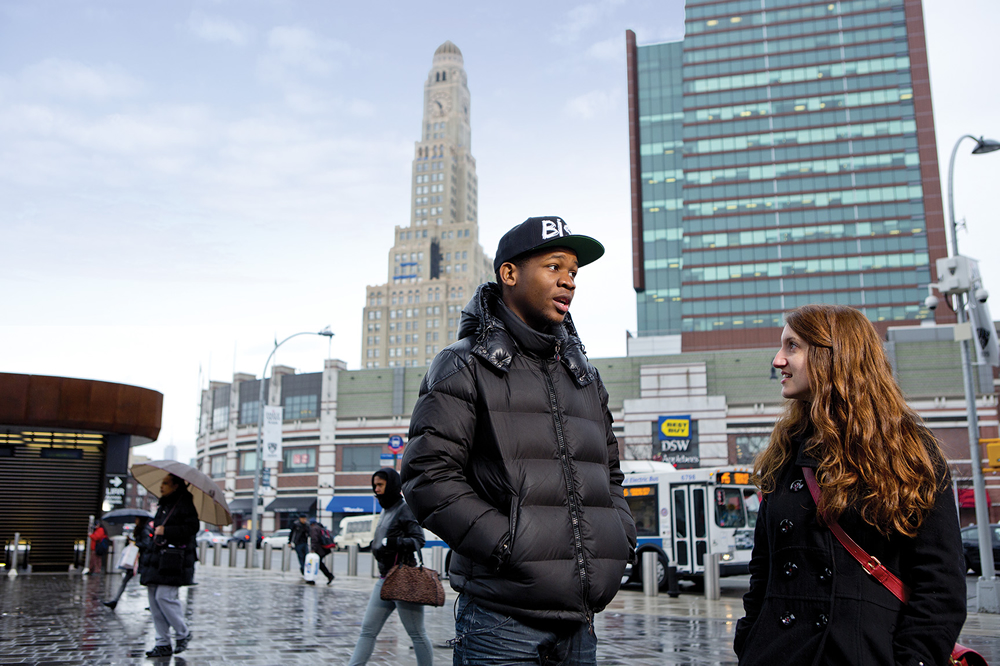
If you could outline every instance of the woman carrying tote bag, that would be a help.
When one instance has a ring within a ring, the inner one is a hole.
[[[163,657],[182,652],[186,649],[192,635],[184,619],[178,594],[180,586],[192,585],[196,558],[196,537],[199,527],[199,518],[186,482],[173,474],[169,474],[161,481],[159,505],[153,520],[153,532],[151,548],[140,543],[140,583],[148,588],[149,605],[153,618],[156,635],[156,646],[146,653],[146,657]],[[170,630],[173,626],[176,642],[175,647],[171,647]]]
[[[380,578],[373,588],[362,624],[361,633],[348,666],[361,666],[367,662],[373,652],[375,639],[394,609],[398,611],[400,620],[412,641],[418,666],[431,666],[433,659],[432,644],[424,627],[423,614],[423,605],[401,601],[385,600],[381,599],[381,589],[388,571],[397,563],[416,564],[414,553],[424,546],[424,534],[402,497],[400,476],[394,468],[383,468],[372,475],[372,487],[377,499],[383,510],[374,535],[371,551],[378,564]]]
[[[756,525],[749,591],[744,597],[746,616],[737,623],[734,645],[741,666],[782,664],[821,665],[946,665],[966,617],[966,587],[963,551],[947,465],[938,443],[906,403],[873,324],[857,310],[842,306],[808,305],[789,312],[773,365],[781,374],[781,393],[788,401],[765,451],[755,460],[755,478],[764,496]],[[837,523],[859,546],[910,588],[906,604],[875,576],[883,571],[868,557],[864,568],[829,529]],[[818,509],[811,496],[804,468],[813,472],[819,488]]]

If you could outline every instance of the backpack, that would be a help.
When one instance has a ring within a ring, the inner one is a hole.
[[[99,541],[95,544],[94,551],[97,556],[103,556],[107,554],[111,544],[111,540],[107,537],[105,537]]]
[[[333,548],[335,545],[331,532],[324,526],[320,523],[318,532],[319,534],[319,546],[324,549],[328,550]]]

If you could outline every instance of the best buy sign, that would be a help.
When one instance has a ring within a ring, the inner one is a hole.
[[[661,440],[670,439],[687,439],[691,437],[690,430],[691,419],[689,414],[681,416],[659,416],[659,437]]]

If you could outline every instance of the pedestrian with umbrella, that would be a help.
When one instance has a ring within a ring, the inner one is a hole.
[[[193,584],[196,555],[196,537],[199,527],[199,519],[218,525],[231,523],[230,514],[221,490],[209,477],[192,467],[175,461],[152,461],[132,466],[131,472],[138,482],[159,497],[159,505],[153,521],[153,547],[143,551],[140,562],[140,583],[148,588],[148,597],[156,634],[156,645],[146,653],[146,657],[165,657],[185,651],[193,634],[184,619],[179,596],[179,587]],[[170,632],[173,626],[176,643],[171,647]]]
[[[131,519],[135,519],[135,527],[131,534],[131,538],[137,548],[142,549],[150,546],[152,536],[147,527],[149,522],[153,517],[153,513],[140,509],[129,508],[110,511],[102,516],[101,520],[106,523],[114,523],[125,522]],[[128,583],[138,570],[139,561],[137,556],[132,563],[126,566],[120,562],[119,567],[123,569],[123,580],[118,592],[112,600],[103,602],[104,605],[113,610],[120,599]],[[128,556],[128,547],[124,555]],[[144,543],[149,544],[143,547]]]

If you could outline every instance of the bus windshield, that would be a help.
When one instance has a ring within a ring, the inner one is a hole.
[[[623,489],[625,497],[631,511],[636,526],[637,536],[659,536],[657,487],[652,485],[643,486],[628,486]]]

